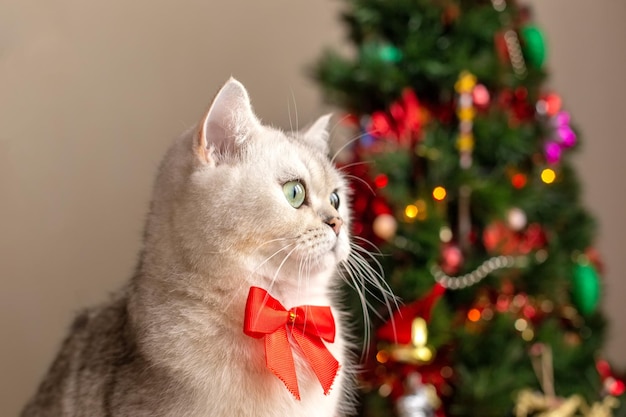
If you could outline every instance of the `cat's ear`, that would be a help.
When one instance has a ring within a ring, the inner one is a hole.
[[[302,136],[306,142],[314,146],[324,153],[328,154],[329,150],[328,140],[330,135],[328,128],[332,114],[329,113],[320,117],[309,127],[299,134],[301,138]]]
[[[195,143],[196,153],[202,163],[215,165],[220,154],[235,154],[243,142],[255,131],[259,129],[261,125],[252,108],[248,93],[243,85],[238,81],[231,77],[218,92],[208,111],[202,119],[197,130]]]

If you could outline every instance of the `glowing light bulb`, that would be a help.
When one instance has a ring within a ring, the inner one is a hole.
[[[379,188],[383,188],[387,186],[388,184],[388,177],[384,174],[379,174],[374,180],[375,185]]]
[[[523,188],[526,185],[527,181],[527,176],[521,173],[516,173],[518,174],[514,174],[511,178],[511,182],[514,188],[519,189]]]
[[[383,364],[387,362],[389,359],[389,353],[384,350],[382,350],[377,353],[376,358],[378,362]]]
[[[404,213],[406,217],[406,218],[411,220],[416,218],[418,214],[418,209],[416,205],[411,204],[406,206]]]
[[[544,183],[549,184],[553,183],[554,182],[556,178],[556,174],[554,170],[549,168],[545,168],[541,173],[541,178]]]
[[[472,309],[470,309],[467,314],[468,320],[472,321],[470,322],[475,322],[479,321],[481,317],[481,313],[478,309],[474,308]]]
[[[438,201],[442,201],[446,198],[447,192],[445,188],[441,186],[436,186],[438,187],[435,187],[432,194],[434,199]]]
[[[425,320],[420,317],[416,317],[412,322],[411,333],[411,337],[413,345],[417,347],[421,347],[426,345],[427,339],[427,325]]]

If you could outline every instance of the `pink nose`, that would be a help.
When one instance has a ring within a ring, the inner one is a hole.
[[[343,221],[341,218],[337,217],[333,217],[328,219],[324,222],[327,224],[332,228],[336,235],[339,235],[342,224],[343,226]]]

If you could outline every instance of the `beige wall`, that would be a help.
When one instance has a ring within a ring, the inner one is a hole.
[[[295,97],[300,123],[305,123],[323,111],[317,87],[304,76],[305,65],[315,60],[324,45],[336,43],[344,36],[336,18],[341,2],[334,0],[193,1],[123,0],[96,1],[0,0],[0,329],[0,416],[14,416],[48,365],[75,310],[99,300],[129,277],[135,261],[155,167],[171,139],[196,120],[220,84],[232,73],[248,86],[260,117],[275,124],[289,128],[288,108]],[[550,67],[554,72],[553,85],[561,92],[585,134],[586,145],[578,160],[588,203],[603,225],[598,243],[608,265],[606,307],[613,325],[607,353],[626,366],[622,298],[625,294],[626,257],[622,253],[622,239],[626,237],[624,169],[626,154],[623,107],[626,91],[623,78],[626,73],[625,35],[626,3],[615,0],[536,2],[538,15],[551,41]]]

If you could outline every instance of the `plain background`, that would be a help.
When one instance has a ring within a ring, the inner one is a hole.
[[[129,277],[134,268],[155,169],[170,140],[199,119],[217,89],[231,74],[243,81],[250,91],[257,112],[265,121],[289,129],[289,106],[293,120],[295,99],[299,123],[305,125],[325,110],[317,86],[306,76],[305,68],[317,58],[325,46],[346,46],[337,15],[343,3],[336,0],[193,1],[133,0],[86,1],[82,0],[0,0],[0,416],[14,416],[35,387],[54,355],[75,311],[103,299]],[[625,136],[626,62],[626,2],[618,0],[565,0],[548,2],[536,0],[531,3],[549,41],[549,61],[552,87],[560,93],[584,135],[584,148],[576,157],[587,207],[596,215],[601,227],[597,243],[606,263],[604,307],[611,324],[606,354],[620,366],[626,366],[624,311],[626,260],[623,241],[626,236]]]

